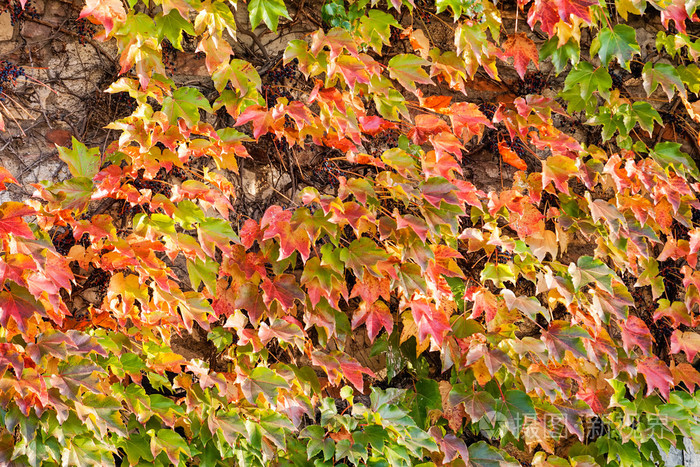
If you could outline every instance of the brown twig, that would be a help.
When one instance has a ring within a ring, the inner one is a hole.
[[[270,57],[264,46],[257,35],[253,31],[243,28],[239,24],[238,32],[243,34],[251,38],[255,44],[262,53],[265,60],[269,60]]]

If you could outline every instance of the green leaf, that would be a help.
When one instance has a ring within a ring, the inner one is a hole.
[[[96,148],[89,149],[74,137],[72,137],[72,149],[68,149],[63,147],[58,147],[59,158],[68,165],[69,170],[74,177],[83,177],[91,179],[99,172],[101,162],[100,149]]]
[[[374,241],[366,237],[361,237],[350,244],[347,249],[342,249],[340,258],[344,261],[347,268],[351,269],[358,278],[362,279],[366,269],[375,274],[378,274],[377,264],[382,261],[388,258],[386,251],[376,245]]]
[[[203,282],[211,294],[214,294],[216,290],[216,280],[219,269],[219,264],[212,259],[207,259],[206,261],[196,258],[194,260],[188,259],[186,264],[191,283],[193,289],[198,290],[200,284]]]
[[[507,281],[515,285],[517,277],[513,269],[512,265],[488,263],[484,268],[481,273],[480,279],[482,282],[490,280],[498,287],[504,287],[503,283]]]
[[[680,150],[682,144],[673,142],[662,142],[657,144],[650,154],[665,170],[669,165],[678,173],[682,175],[689,174],[697,180],[700,180],[700,173],[694,160],[687,154]]]
[[[663,123],[660,114],[647,102],[637,101],[632,104],[632,111],[625,116],[625,124],[627,128],[632,127],[631,123],[635,122],[651,136],[654,126],[654,121],[660,125]]]
[[[586,350],[582,339],[591,339],[589,333],[579,326],[572,326],[566,321],[560,320],[556,320],[551,322],[547,330],[542,332],[542,340],[545,344],[549,352],[557,362],[562,362],[566,351],[570,351],[575,357],[586,357]]]
[[[390,45],[391,31],[391,27],[401,28],[401,26],[391,14],[379,10],[371,9],[368,14],[360,19],[360,23],[358,30],[364,40],[381,55],[382,45]]]
[[[442,409],[442,400],[439,388],[438,381],[427,379],[421,379],[415,383],[416,397],[411,414],[419,428],[426,428],[426,422],[430,420],[429,414],[431,410]]]
[[[657,88],[660,83],[670,103],[677,89],[683,98],[687,98],[687,92],[679,74],[675,67],[666,63],[660,63],[654,64],[647,62],[644,66],[642,74],[643,82],[643,87],[649,97]]]
[[[469,447],[469,464],[480,467],[516,467],[521,465],[514,459],[503,451],[492,446],[483,441],[479,441],[478,443],[471,444]]]
[[[574,286],[577,292],[584,286],[591,283],[601,286],[605,290],[612,294],[614,293],[612,286],[612,279],[616,277],[613,270],[600,260],[589,256],[581,256],[578,260],[576,265],[570,264],[569,271]]]
[[[579,63],[580,55],[580,48],[579,43],[572,39],[562,46],[557,45],[559,38],[555,36],[543,44],[540,48],[540,62],[550,57],[554,66],[557,76],[569,64],[575,66]]]
[[[255,404],[260,394],[262,394],[268,402],[272,402],[276,397],[278,388],[289,388],[286,380],[270,369],[265,367],[257,367],[251,372],[241,385],[242,390],[244,395],[249,402]]]
[[[172,97],[168,96],[163,100],[162,110],[171,124],[177,124],[177,119],[182,118],[191,127],[200,121],[199,109],[203,109],[208,112],[213,111],[208,101],[199,90],[191,87],[180,87],[173,93]]]
[[[246,61],[238,59],[233,59],[228,63],[222,63],[212,74],[212,79],[216,89],[220,92],[224,90],[230,81],[232,87],[239,91],[241,97],[246,96],[254,90],[261,90],[261,79],[255,67]]]
[[[179,465],[180,453],[188,457],[192,455],[187,441],[174,431],[166,429],[159,429],[151,439],[151,452],[158,452],[165,451],[168,458],[174,465]]]
[[[182,44],[182,33],[183,31],[192,36],[195,36],[195,32],[191,23],[181,16],[177,9],[173,9],[166,15],[156,17],[156,25],[158,28],[158,40],[161,41],[166,37],[172,45],[172,46],[181,51],[183,51]]]
[[[612,85],[612,80],[606,68],[600,67],[594,69],[593,65],[587,62],[582,62],[568,74],[565,80],[564,91],[571,90],[575,90],[574,94],[579,96],[583,101],[589,101],[596,90],[602,97],[607,99]]]
[[[284,17],[288,19],[291,19],[283,0],[251,0],[248,5],[249,17],[251,25],[251,29],[255,30],[261,22],[264,22],[272,32],[276,32],[277,27],[278,25],[279,17]]]
[[[433,83],[426,71],[421,67],[430,65],[430,62],[412,54],[400,54],[393,57],[388,64],[388,68],[391,78],[396,80],[407,89],[415,94],[417,91],[415,84],[417,82],[421,84],[433,84]]]
[[[536,412],[531,397],[522,391],[518,390],[510,390],[505,393],[505,399],[498,399],[497,410],[500,414],[504,416],[504,421],[509,431],[517,438],[519,438],[521,429],[526,419],[533,420],[536,418]]]
[[[207,339],[213,343],[219,352],[223,351],[225,349],[230,346],[233,341],[233,334],[229,331],[220,326],[217,326],[210,331],[207,335]]]
[[[629,61],[633,54],[641,52],[636,39],[636,32],[632,27],[622,24],[617,24],[612,30],[605,28],[592,40],[590,51],[591,55],[598,54],[604,67],[608,66],[613,57],[617,58],[620,65],[629,70]]]

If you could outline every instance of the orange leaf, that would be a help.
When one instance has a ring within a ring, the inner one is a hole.
[[[501,154],[503,162],[504,162],[520,170],[526,171],[527,165],[523,159],[522,159],[511,149],[508,146],[505,142],[499,142],[498,145],[499,153]]]
[[[539,54],[535,43],[523,33],[519,33],[510,36],[503,44],[504,57],[512,57],[514,60],[514,66],[518,73],[521,79],[523,79],[527,68],[528,63],[532,60],[536,67],[539,68],[538,63]]]

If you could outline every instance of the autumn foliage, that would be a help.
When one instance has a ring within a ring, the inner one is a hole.
[[[518,0],[517,5],[483,0],[325,2],[315,31],[289,42],[282,57],[268,57],[264,47],[252,41],[254,56],[234,56],[235,37],[277,30],[316,13],[311,6],[265,0],[238,3],[215,0],[88,0],[80,16],[102,26],[95,40],[114,42],[119,51],[120,76],[106,92],[127,94],[135,103],[133,113],[109,124],[114,140],[102,151],[75,140],[57,152],[72,174],[65,181],[36,183],[31,200],[0,205],[0,465],[476,465],[654,465],[669,448],[700,442],[697,355],[700,350],[699,192],[697,163],[700,80],[697,1],[614,0]],[[238,163],[264,142],[293,173],[295,151],[317,151],[325,157],[329,182],[325,186],[299,179],[285,205],[271,205],[257,218],[245,218],[236,209]],[[211,92],[175,82],[163,63],[163,43],[183,51],[183,36],[194,40],[211,76]],[[501,189],[486,191],[468,179],[474,153],[489,150],[501,166]],[[630,22],[660,24],[653,50],[642,50]],[[384,358],[383,368],[367,368],[352,343],[367,342],[366,354]],[[474,97],[486,86],[502,90],[496,103]],[[17,181],[3,168],[0,188]],[[197,343],[187,353],[181,342]]]

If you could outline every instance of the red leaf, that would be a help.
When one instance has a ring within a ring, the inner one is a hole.
[[[390,301],[390,295],[391,291],[390,286],[390,280],[387,278],[378,278],[374,276],[368,275],[361,281],[356,282],[351,293],[350,298],[356,297],[360,296],[364,302],[372,303],[376,302],[380,297]]]
[[[434,303],[430,302],[424,298],[413,299],[409,304],[414,321],[418,328],[418,342],[424,342],[427,337],[433,337],[436,343],[441,346],[445,335],[451,328],[448,317],[437,309]]]
[[[554,155],[542,161],[542,189],[546,188],[549,183],[553,182],[555,186],[559,191],[568,192],[568,180],[570,176],[576,174],[578,171],[574,160],[565,156],[559,155]]]
[[[669,396],[670,389],[673,384],[673,379],[672,374],[667,365],[656,357],[652,355],[644,358],[638,361],[636,366],[639,373],[643,374],[647,383],[647,390],[646,395],[649,396],[656,387],[667,400]]]
[[[700,374],[690,363],[681,363],[676,366],[672,359],[671,364],[671,369],[674,381],[676,385],[684,383],[691,393],[694,392],[695,387],[700,387]]]
[[[669,237],[662,251],[658,257],[657,256],[657,261],[661,262],[665,261],[670,258],[676,260],[680,258],[684,258],[688,255],[690,251],[689,242],[683,239],[679,240],[674,239],[673,237]]]
[[[687,305],[683,302],[676,301],[672,303],[665,299],[660,299],[658,302],[658,307],[653,316],[655,322],[665,317],[671,321],[671,325],[675,328],[681,325],[692,326],[692,319],[688,312]]]
[[[549,37],[552,37],[554,33],[554,27],[559,22],[558,7],[554,0],[536,0],[528,12],[528,17],[527,21],[530,27],[534,29],[537,22],[541,21],[541,29],[548,34]]]
[[[15,178],[8,170],[3,167],[0,167],[0,190],[5,190],[6,188],[5,183],[10,183],[19,184]],[[2,125],[2,120],[0,117],[0,125]],[[3,127],[0,126],[0,130],[1,131]]]
[[[576,395],[579,399],[583,400],[596,414],[602,414],[607,408],[610,402],[611,388],[607,382],[603,379],[597,379],[592,376],[587,376],[585,384],[579,384],[579,390]]]
[[[452,105],[449,113],[455,135],[466,141],[470,140],[475,135],[481,138],[485,126],[493,128],[491,121],[481,112],[476,104],[472,103],[460,102]]]
[[[374,373],[370,370],[362,366],[358,361],[346,354],[339,352],[337,356],[338,361],[342,370],[343,375],[357,390],[362,392],[364,388],[363,374],[367,374],[371,377],[375,377]]]
[[[449,127],[445,121],[433,115],[427,114],[420,114],[415,117],[415,126],[409,131],[408,136],[414,143],[420,145],[425,143],[429,136],[444,132],[448,132],[450,131]]]
[[[387,333],[391,333],[393,329],[394,320],[389,308],[384,302],[380,301],[370,302],[362,301],[359,306],[358,310],[354,313],[352,321],[352,330],[365,323],[366,325],[369,337],[372,343],[383,327],[386,329]]]
[[[280,247],[280,255],[278,260],[282,260],[292,255],[295,251],[299,252],[304,262],[310,257],[310,239],[308,234],[305,230],[294,228],[290,222],[292,215],[292,211],[285,210],[279,206],[273,205],[267,209],[260,222],[260,228],[265,231],[261,240],[266,240],[276,237],[279,239]]]
[[[255,241],[259,241],[261,237],[261,231],[256,221],[252,219],[247,219],[244,223],[240,231],[240,238],[243,245],[247,248],[251,248]]]
[[[523,33],[518,33],[510,36],[503,44],[503,48],[504,56],[514,58],[514,66],[522,80],[524,78],[528,63],[532,61],[538,69],[539,52],[534,42]]]
[[[462,161],[462,151],[464,148],[457,137],[450,132],[442,132],[429,137],[430,142],[432,143],[438,159],[449,154],[452,154],[456,156],[458,160]]]
[[[272,115],[272,111],[262,106],[250,106],[239,116],[236,122],[235,127],[241,126],[251,121],[253,125],[253,134],[256,141],[261,136],[269,132],[275,125],[275,120]]]
[[[689,332],[684,332],[676,329],[671,336],[671,347],[670,351],[673,355],[682,351],[686,353],[688,361],[692,363],[697,353],[700,352],[700,334],[691,331]]]
[[[26,238],[35,238],[29,226],[21,217],[35,215],[35,210],[29,206],[19,202],[5,202],[0,207],[0,235],[12,234]]]
[[[277,300],[284,310],[289,310],[294,304],[294,300],[297,299],[303,303],[305,296],[297,283],[294,275],[288,274],[283,274],[274,278],[274,282],[266,278],[262,281],[262,288],[264,292],[264,302],[269,307],[273,300]]]
[[[650,355],[652,342],[652,337],[648,328],[644,322],[639,318],[635,316],[629,316],[627,320],[620,324],[623,347],[628,354],[636,344],[639,347],[645,355]]]
[[[587,22],[591,22],[590,7],[599,3],[591,0],[555,0],[560,18],[563,21],[568,23],[570,20],[570,16],[574,16],[582,19]],[[679,0],[682,2],[685,0]]]
[[[523,171],[527,170],[527,165],[524,160],[519,157],[505,142],[499,142],[498,145],[499,152],[502,157],[502,161],[518,169]]]
[[[685,22],[688,17],[688,11],[686,8],[687,0],[673,0],[670,5],[665,6],[665,8],[661,9],[661,19],[665,28],[668,29],[669,21],[673,20],[678,30],[681,34],[686,34],[686,26]]]
[[[578,326],[571,326],[568,322],[561,320],[556,320],[551,322],[547,330],[542,332],[542,338],[550,354],[560,363],[563,359],[566,351],[570,352],[576,357],[586,357],[586,351],[583,343],[583,339],[591,339],[591,336],[582,328]]]
[[[369,134],[373,136],[383,131],[390,129],[396,128],[395,124],[377,116],[360,116],[359,119],[362,131]]]
[[[107,34],[109,34],[114,26],[115,21],[122,23],[126,21],[127,16],[122,2],[118,0],[87,0],[85,6],[81,11],[79,18],[80,19],[90,16],[94,17],[97,21],[103,25]]]
[[[7,328],[8,323],[10,316],[15,322],[19,330],[24,333],[27,328],[27,322],[36,312],[41,316],[46,316],[42,306],[36,301],[27,290],[10,283],[9,291],[4,291],[0,292],[0,326]]]

